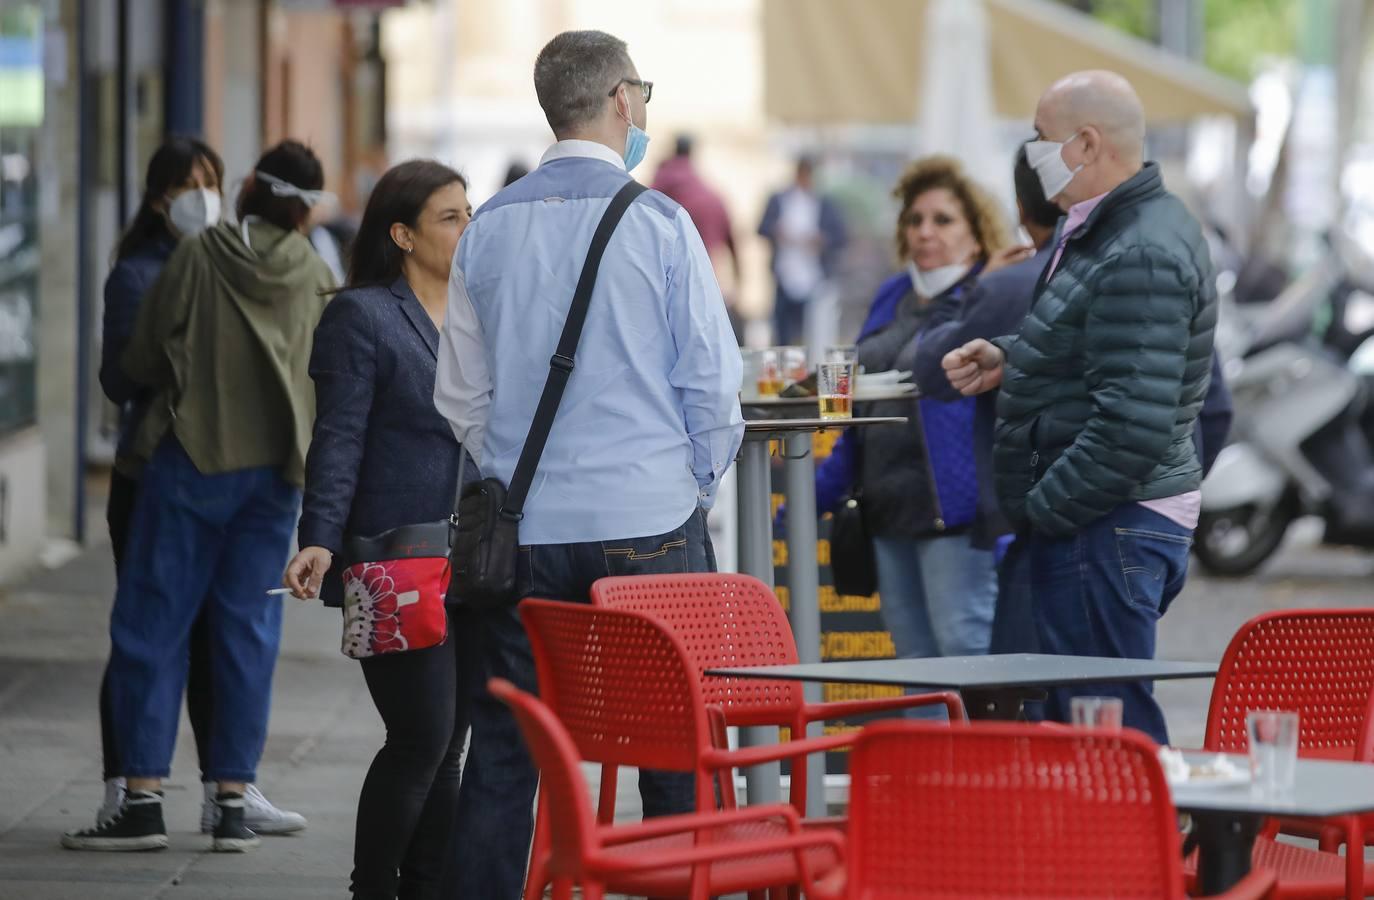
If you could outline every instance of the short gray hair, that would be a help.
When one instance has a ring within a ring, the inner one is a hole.
[[[534,80],[537,97],[549,124],[557,135],[590,122],[600,114],[603,104],[619,80],[630,76],[633,66],[625,42],[601,30],[565,31],[551,40],[541,51],[535,63]]]

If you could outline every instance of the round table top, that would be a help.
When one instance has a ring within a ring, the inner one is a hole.
[[[814,395],[798,397],[757,397],[749,399],[741,398],[741,406],[747,408],[774,409],[816,406],[820,398]],[[866,391],[861,391],[853,397],[853,403],[859,403],[911,399],[919,399],[920,395],[919,391],[913,390],[874,389]]]
[[[824,419],[816,417],[810,418],[750,420],[745,422],[746,434],[750,435],[824,431],[830,429],[841,429],[858,426],[889,425],[904,424],[908,422],[909,417],[861,417]]]

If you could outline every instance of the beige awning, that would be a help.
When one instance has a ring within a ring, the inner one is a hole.
[[[809,125],[837,123],[899,124],[915,122],[919,112],[927,0],[764,0],[765,104],[769,115],[788,124]],[[1152,124],[1184,121],[1202,115],[1250,116],[1251,108],[1244,87],[1201,66],[1119,32],[1076,11],[1042,0],[986,0],[994,109],[1000,116],[1030,120],[1040,93],[1061,76],[1084,69],[1111,69],[1128,78],[1139,92]]]

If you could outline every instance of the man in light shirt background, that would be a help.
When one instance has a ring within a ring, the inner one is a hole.
[[[649,190],[632,203],[606,247],[569,383],[535,474],[521,523],[517,594],[586,603],[592,582],[604,576],[711,571],[716,567],[704,520],[721,478],[736,456],[744,432],[738,398],[743,366],[709,256],[686,210],[660,193]],[[644,155],[646,112],[653,85],[640,77],[622,41],[599,31],[561,33],[541,51],[534,69],[535,92],[557,139],[534,170],[480,208],[462,237],[454,264],[439,356],[434,402],[485,475],[511,482],[594,231],[609,203]],[[513,717],[484,690],[489,677],[502,677],[531,692],[537,686],[528,642],[513,607],[500,612],[465,612],[462,635],[474,668],[470,747],[461,793],[455,863],[462,896],[512,900],[521,894],[537,778]],[[692,775],[641,772],[640,787],[646,817],[689,810],[694,806]]]
[[[1082,72],[1054,84],[1039,101],[1035,123],[1039,139],[1026,147],[1047,196],[1068,213],[1054,237],[1054,251],[1019,334],[994,340],[973,340],[942,361],[952,385],[970,396],[1000,386],[994,446],[995,480],[999,503],[1023,539],[1039,647],[1049,653],[1152,659],[1158,619],[1183,587],[1200,501],[1201,466],[1193,439],[1193,426],[1208,389],[1216,313],[1215,276],[1201,228],[1181,202],[1164,188],[1157,164],[1144,162],[1145,111],[1130,84],[1111,72]],[[1067,721],[1074,694],[1107,694],[1124,699],[1124,722],[1167,744],[1165,721],[1147,682],[1050,691],[1046,716]]]

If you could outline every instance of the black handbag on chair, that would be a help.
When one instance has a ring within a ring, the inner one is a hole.
[[[518,530],[529,488],[574,364],[574,359],[603,253],[624,212],[646,188],[632,179],[614,195],[594,234],[531,426],[508,487],[495,478],[486,478],[460,489],[459,499],[450,523],[451,576],[448,599],[479,609],[494,609],[512,605],[516,599],[516,572],[520,544]],[[460,465],[459,484],[463,481]]]

